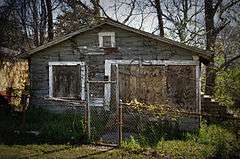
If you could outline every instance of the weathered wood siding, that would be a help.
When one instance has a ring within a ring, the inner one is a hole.
[[[90,72],[96,70],[100,73],[104,73],[104,59],[125,59],[129,60],[133,59],[137,60],[141,59],[148,60],[192,60],[192,55],[190,51],[154,40],[148,38],[141,35],[124,30],[109,25],[105,25],[90,31],[81,34],[69,40],[63,42],[34,54],[30,58],[30,76],[32,99],[31,104],[42,107],[47,106],[58,109],[57,107],[63,105],[63,102],[58,102],[50,100],[45,99],[49,94],[48,62],[53,61],[86,61],[90,65],[94,67],[94,70],[89,69]],[[107,53],[100,55],[98,54],[105,52],[99,48],[98,35],[99,32],[115,32],[117,52]],[[72,106],[72,103],[68,104]],[[91,54],[93,55],[86,55]]]

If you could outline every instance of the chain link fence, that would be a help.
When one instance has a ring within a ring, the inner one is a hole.
[[[129,66],[121,66],[119,70],[120,90],[120,97],[122,100],[123,116],[122,114],[123,122],[123,136],[125,141],[132,137],[148,144],[149,145],[153,145],[160,141],[162,138],[169,139],[179,138],[180,140],[181,135],[180,131],[191,131],[199,127],[199,116],[190,116],[182,112],[198,113],[198,107],[196,92],[196,80],[195,76],[196,74],[194,66],[150,66],[127,65]]]
[[[107,79],[103,77],[97,77],[97,80],[94,76],[92,77],[88,77],[87,82],[87,113],[88,135],[90,139],[90,141],[94,142],[96,144],[100,144],[117,145],[119,141],[119,131],[118,129],[119,125],[118,120],[119,122],[119,116],[118,105],[119,97],[117,89],[117,82],[116,77],[112,76],[112,78]],[[110,88],[110,92],[105,92],[106,87]],[[90,72],[89,75],[91,75]]]
[[[48,143],[52,144],[65,143],[75,144],[84,143],[87,141],[87,137],[85,135],[84,120],[84,116],[85,110],[84,105],[79,105],[80,102],[76,100],[68,101],[61,99],[48,99],[42,98],[34,100],[43,100],[53,104],[59,103],[58,108],[54,108],[53,106],[51,110],[41,107],[35,107],[31,106],[25,111],[11,111],[7,112],[3,111],[0,111],[1,115],[1,120],[0,124],[1,126],[0,135],[0,139],[1,143],[12,144],[31,144]]]
[[[208,114],[201,111],[200,100],[200,96],[198,88],[199,84],[197,78],[196,66],[176,65],[167,66],[159,65],[155,66],[151,65],[146,66],[134,65],[113,65],[111,71],[111,78],[106,80],[88,81],[89,89],[89,99],[88,103],[89,107],[89,138],[97,144],[110,144],[119,145],[124,142],[128,142],[132,138],[136,139],[145,145],[153,146],[163,139],[185,139],[188,133],[197,133],[200,127],[201,118],[208,121],[220,121],[219,119],[224,118],[234,122],[236,120],[230,116],[223,116],[223,114]],[[106,95],[106,87],[110,87],[111,93]],[[109,101],[106,96],[110,96]]]
[[[212,114],[208,114],[209,110],[203,107],[201,108],[198,89],[196,66],[174,65],[167,66],[163,65],[152,65],[150,64],[146,66],[129,64],[130,65],[121,65],[115,64],[111,66],[111,75],[107,77],[104,73],[100,73],[94,68],[86,68],[86,97],[85,101],[79,98],[72,99],[58,98],[31,98],[38,101],[40,107],[31,108],[27,110],[26,114],[19,112],[11,113],[0,117],[8,120],[2,119],[1,122],[8,121],[0,124],[5,126],[1,126],[1,142],[12,143],[16,142],[37,143],[86,143],[87,140],[96,144],[115,145],[115,146],[128,141],[133,137],[145,145],[153,146],[163,139],[185,139],[187,132],[197,132],[200,126],[200,121],[203,118],[209,122],[222,122],[229,121],[234,133],[239,137],[239,120],[231,115],[227,114],[227,110],[214,110]],[[202,103],[212,108],[214,107],[214,101],[202,99]],[[48,105],[48,111],[44,109],[44,105]],[[10,133],[11,139],[7,139]]]

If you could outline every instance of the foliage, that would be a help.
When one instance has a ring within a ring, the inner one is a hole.
[[[135,153],[138,152],[142,152],[143,150],[142,145],[140,145],[139,141],[137,141],[132,135],[129,140],[125,141],[123,141],[122,146],[122,148],[128,151],[135,152]]]
[[[93,7],[89,5],[85,5],[85,4],[81,2],[71,1],[64,1],[63,6],[61,9],[62,13],[57,16],[57,19],[55,23],[55,32],[56,36],[61,36],[77,31],[82,28],[85,27],[90,24],[98,22],[99,18],[99,9],[100,9],[98,5],[99,2],[95,3],[97,1],[89,1],[92,3]]]
[[[87,23],[87,21],[90,21],[90,17],[82,7],[76,7],[75,10],[69,10],[67,9],[63,11],[63,14],[58,16],[55,25],[55,32],[56,36],[60,36],[59,37],[73,32],[78,30],[85,26]]]
[[[137,140],[132,137],[127,141],[123,142],[122,147],[125,150],[132,153],[150,153],[151,150],[155,154],[157,154],[161,156],[166,156],[174,158],[209,158],[214,157],[215,151],[214,147],[211,145],[200,144],[193,140],[182,141],[180,140],[167,140],[161,139],[153,150],[146,147],[145,148],[140,144],[141,140]]]
[[[143,103],[140,102],[135,99],[136,100],[133,100],[129,103],[127,103],[127,106],[132,108],[138,112],[140,112],[146,114],[151,114],[151,116],[153,116],[157,118],[164,118],[169,119],[175,121],[176,119],[176,118],[180,117],[181,113],[181,112],[185,111],[183,109],[179,109],[175,107],[168,105],[151,104],[147,104]]]
[[[216,125],[212,125],[208,126],[204,123],[203,123],[201,128],[199,134],[198,142],[206,145],[210,145],[214,146],[215,152],[215,156],[219,157],[220,158],[231,158],[231,156],[238,155],[237,153],[240,152],[240,147],[239,142],[234,134],[229,131],[228,130]]]
[[[69,143],[73,144],[86,142],[86,138],[84,133],[82,116],[78,113],[74,114],[73,113],[67,114],[60,114],[50,113],[49,111],[39,108],[32,108],[27,111],[26,116],[26,123],[24,129],[21,126],[22,119],[20,114],[9,114],[1,117],[1,131],[0,142],[11,144],[18,143]],[[38,136],[31,133],[28,133],[32,131],[39,132]]]
[[[237,110],[238,109],[239,111],[240,107],[240,98],[239,100],[240,92],[240,66],[234,66],[227,69],[219,71],[216,79],[215,96],[215,97],[221,104]]]
[[[159,121],[157,122],[153,124],[153,123],[146,125],[141,135],[141,141],[143,141],[144,145],[149,145],[147,146],[155,147],[157,144],[161,139],[170,140],[186,140],[190,137],[197,133],[197,131],[193,131],[189,132],[183,131],[179,129],[178,122],[168,121],[163,121],[161,122]]]
[[[31,130],[31,129],[40,131],[40,138],[44,141],[56,143],[76,142],[80,142],[81,139],[82,141],[84,137],[83,122],[82,117],[79,113],[75,114],[71,113],[67,114],[66,113],[62,114],[59,114],[51,113],[46,110],[39,108],[33,108],[28,111],[26,116],[27,116],[26,122],[27,124],[27,129]],[[40,118],[36,118],[37,115]]]
[[[182,138],[180,139],[169,138],[165,136],[158,140],[158,143],[152,147],[156,151],[163,156],[169,156],[173,158],[216,158],[214,157],[221,158],[235,158],[239,157],[240,148],[239,141],[233,133],[228,130],[217,125],[213,125],[207,126],[205,122],[203,122],[199,131],[199,133],[183,133]],[[148,142],[146,142],[146,135],[139,138],[135,137],[131,137],[128,141],[123,142],[122,146],[124,150],[127,150],[131,152],[138,153],[148,151],[150,146]],[[154,134],[157,135],[159,134]]]
[[[22,47],[26,40],[24,39],[24,35],[21,29],[21,27],[17,19],[14,19],[14,15],[10,13],[3,13],[6,12],[4,9],[0,8],[0,42],[0,46],[7,47],[13,49],[17,49]],[[7,14],[8,14],[8,16],[4,15]]]
[[[167,105],[147,104],[136,101],[138,100],[134,100],[129,103],[127,103],[128,108],[132,108],[131,109],[135,114],[135,118],[138,118],[140,124],[138,124],[138,130],[134,133],[138,133],[140,137],[138,138],[139,142],[142,146],[146,146],[155,147],[159,141],[163,138],[166,140],[184,140],[188,139],[190,133],[191,134],[196,134],[198,130],[189,131],[189,132],[182,130],[181,129],[181,122],[185,122],[186,118],[188,121],[189,117],[182,113],[185,112],[183,109],[178,108]]]

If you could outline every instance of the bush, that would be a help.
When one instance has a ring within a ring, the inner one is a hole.
[[[240,65],[236,65],[236,66],[229,67],[228,69],[224,69],[219,71],[217,75],[216,81],[215,92],[214,96],[220,104],[227,106],[232,109],[239,113],[240,109],[240,98],[239,100],[240,92],[240,77],[239,79],[240,73]]]
[[[139,142],[140,141],[138,141],[135,139],[134,138],[132,135],[129,140],[125,141],[123,141],[122,146],[123,149],[128,151],[136,153],[139,152],[143,151],[143,149]]]
[[[234,134],[229,131],[228,130],[216,125],[207,126],[205,123],[203,123],[201,128],[199,134],[198,142],[206,145],[210,145],[214,146],[215,150],[215,156],[219,158],[231,158],[235,156],[238,156],[239,150],[240,152],[239,142]]]

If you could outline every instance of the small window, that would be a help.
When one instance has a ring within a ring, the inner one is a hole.
[[[107,48],[112,47],[111,40],[111,36],[103,36],[103,47],[109,47]]]
[[[113,32],[100,32],[99,35],[99,47],[106,48],[108,48],[115,47],[115,33]]]

